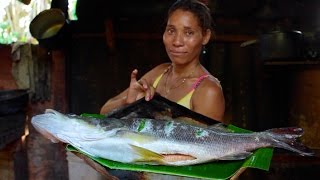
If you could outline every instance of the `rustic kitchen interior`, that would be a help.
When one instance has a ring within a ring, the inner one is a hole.
[[[60,9],[64,14],[63,18],[58,17],[62,27],[53,38],[37,39],[39,44],[29,43],[8,43],[1,41],[0,48],[0,159],[0,179],[55,179],[104,178],[97,170],[90,166],[80,158],[66,152],[64,145],[52,143],[40,135],[30,124],[30,117],[43,112],[49,107],[65,113],[98,113],[105,101],[128,87],[131,71],[135,68],[139,68],[139,74],[143,74],[158,64],[169,61],[162,43],[162,37],[167,9],[174,0],[131,1],[77,0],[75,11],[76,18],[72,20],[68,12],[68,0],[52,0],[47,9]],[[236,126],[254,131],[260,131],[276,127],[297,126],[304,128],[304,134],[301,141],[316,152],[317,157],[302,157],[285,151],[275,150],[269,171],[265,171],[249,168],[239,176],[239,179],[309,179],[319,177],[320,161],[319,155],[320,145],[320,67],[320,0],[244,0],[240,1],[226,0],[205,0],[212,11],[215,33],[207,47],[207,53],[202,62],[209,71],[221,81],[226,101],[225,121]],[[56,21],[58,15],[54,14],[44,15],[42,19],[32,30],[36,31],[51,21]],[[30,1],[16,0],[16,3],[24,3],[27,7]],[[112,178],[121,177],[121,171],[113,174]],[[137,175],[136,179],[143,176]]]

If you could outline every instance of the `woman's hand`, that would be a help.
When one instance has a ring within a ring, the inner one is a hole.
[[[124,105],[135,102],[135,101],[144,97],[145,97],[146,102],[152,99],[155,93],[155,90],[152,85],[150,85],[146,79],[142,78],[141,80],[137,81],[136,77],[137,77],[138,70],[135,69],[131,74],[131,78],[130,85],[127,89],[116,96],[112,98],[109,99],[103,106],[100,111],[101,115],[109,112],[116,108],[118,108]]]
[[[132,103],[141,98],[145,97],[145,100],[148,101],[152,99],[155,93],[155,90],[152,85],[149,84],[146,79],[143,78],[138,81],[137,82],[136,76],[137,78],[138,70],[136,69],[132,71],[131,76],[130,87],[129,85],[126,101],[128,103]]]

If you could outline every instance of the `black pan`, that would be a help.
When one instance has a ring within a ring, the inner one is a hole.
[[[110,112],[105,115],[109,118],[143,118],[162,119],[166,119],[170,118],[179,120],[179,118],[190,118],[194,121],[199,122],[203,124],[211,125],[219,123],[219,121],[215,120],[193,111],[187,108],[169,100],[163,97],[158,94],[157,93],[151,101],[145,101],[143,97],[139,100],[133,103]]]
[[[28,101],[29,101],[29,97],[28,90],[24,89],[16,89],[12,90],[0,90],[0,116],[10,114],[12,114],[20,111],[27,107]]]

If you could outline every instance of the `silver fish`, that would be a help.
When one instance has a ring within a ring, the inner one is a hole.
[[[95,157],[99,157],[115,161],[127,163],[180,166],[183,165],[191,165],[220,160],[239,160],[244,159],[251,155],[254,150],[264,147],[274,147],[281,148],[298,153],[303,156],[310,156],[314,154],[306,147],[295,140],[303,134],[303,129],[294,127],[271,129],[263,132],[245,133],[234,133],[216,126],[208,127],[203,127],[170,120],[160,120],[140,118],[120,119],[111,118],[99,119],[74,115],[66,115],[51,109],[47,109],[44,114],[33,116],[31,122],[35,129],[53,142],[60,142],[67,143],[88,154]]]

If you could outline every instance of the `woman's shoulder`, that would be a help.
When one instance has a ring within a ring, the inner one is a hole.
[[[192,97],[192,104],[195,110],[207,116],[217,120],[222,121],[224,112],[224,109],[225,103],[223,91],[221,87],[220,83],[218,79],[211,75],[210,75],[202,81],[196,89]]]
[[[222,93],[222,87],[219,80],[217,78],[210,74],[208,74],[204,77],[202,81],[197,88],[196,92],[198,92],[195,94],[202,95],[206,95],[210,96],[214,95],[218,95]]]
[[[221,84],[219,80],[219,79],[214,76],[210,74],[209,76],[208,74],[207,82],[209,86],[213,86],[215,88],[223,89],[222,88]]]

